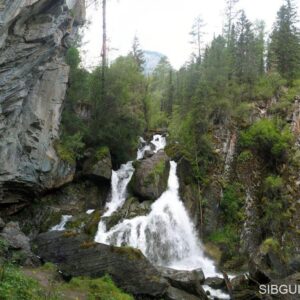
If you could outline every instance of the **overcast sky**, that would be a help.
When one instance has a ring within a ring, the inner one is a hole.
[[[205,38],[206,42],[211,41],[213,35],[221,33],[223,22],[224,24],[224,6],[225,0],[111,0],[107,0],[107,21],[109,45],[111,49],[109,55],[110,61],[120,55],[125,55],[130,51],[134,35],[138,35],[142,49],[147,50],[158,51],[167,56],[174,67],[178,68],[184,64],[189,58],[193,50],[190,41],[189,33],[191,29],[194,19],[200,14],[206,23],[205,31],[207,32]],[[91,23],[84,33],[84,42],[86,43],[83,48],[84,52],[83,58],[86,65],[95,66],[99,61],[101,45],[101,31],[102,21],[100,8],[90,7],[87,12],[87,18]],[[276,18],[276,14],[283,0],[240,0],[238,8],[245,10],[248,17],[252,22],[258,19],[262,19],[266,22],[267,30],[270,30]]]

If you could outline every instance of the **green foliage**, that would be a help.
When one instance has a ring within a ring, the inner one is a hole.
[[[284,186],[284,184],[282,179],[280,176],[276,176],[272,175],[266,178],[264,182],[264,192],[266,196],[270,199],[273,199],[279,196]]]
[[[261,245],[261,251],[265,254],[269,253],[271,251],[275,252],[279,252],[280,250],[280,245],[278,241],[276,239],[272,238],[266,238]]]
[[[105,300],[133,300],[133,297],[125,293],[115,286],[115,285],[111,278],[107,275],[103,277],[96,279],[91,279],[82,277],[78,278],[74,278],[67,284],[66,284],[65,288],[71,288],[77,290],[88,291],[88,300],[99,300],[97,299]]]
[[[99,161],[106,157],[110,154],[110,151],[108,147],[107,146],[103,146],[101,147],[96,150],[95,158],[96,156],[97,161]]]
[[[0,268],[2,275],[0,279],[0,299],[7,300],[13,300],[11,299],[20,300],[37,300],[44,299],[45,295],[44,291],[42,289],[36,281],[32,279],[27,277],[17,268],[11,265],[7,265]],[[51,298],[48,299],[51,300]]]
[[[267,119],[261,119],[255,123],[246,131],[241,134],[240,145],[245,148],[250,148],[254,151],[258,152],[265,160],[269,161],[273,159],[277,161],[282,161],[285,157],[285,155],[289,148],[293,139],[291,132],[288,128],[282,128],[279,123],[273,120]]]
[[[82,141],[82,135],[79,133],[77,133],[73,135],[65,135],[60,142],[56,143],[55,147],[58,154],[60,158],[70,164],[75,164],[76,160],[81,158],[82,156],[85,145]]]
[[[66,62],[70,67],[74,69],[78,67],[81,61],[79,52],[77,48],[73,47],[72,47],[68,49],[66,57]]]
[[[253,159],[253,155],[251,151],[247,150],[246,150],[242,152],[241,152],[239,156],[238,157],[238,162],[242,162],[240,163],[251,161],[249,160]]]
[[[254,90],[255,98],[259,100],[268,100],[279,93],[281,87],[285,85],[287,81],[283,79],[279,73],[273,72],[272,73],[268,73],[263,76],[256,82]]]
[[[242,192],[242,186],[236,183],[235,184],[231,184],[226,186],[224,189],[223,194],[223,198],[221,202],[221,209],[224,215],[225,220],[226,224],[237,224],[243,220],[243,215],[242,210],[244,203],[244,196]]]

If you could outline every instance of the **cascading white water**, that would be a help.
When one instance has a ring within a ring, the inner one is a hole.
[[[206,275],[212,276],[216,274],[215,268],[211,260],[205,257],[202,250],[202,245],[198,239],[193,225],[178,194],[179,184],[176,172],[176,163],[171,161],[171,165],[167,191],[164,192],[159,199],[155,201],[151,207],[151,213],[147,216],[141,216],[121,222],[115,226],[109,231],[97,235],[96,241],[103,243],[117,245],[117,246],[128,245],[140,249],[154,264],[166,266],[176,269],[185,270],[191,270],[200,267],[202,267]]]
[[[154,135],[152,140],[150,143],[150,145],[147,145],[146,141],[141,137],[140,136],[140,141],[141,147],[138,149],[137,154],[137,160],[143,159],[144,155],[146,151],[153,151],[153,153],[157,153],[160,150],[164,149],[166,145],[166,138],[161,135],[155,134],[157,135]]]
[[[127,245],[140,249],[151,262],[157,265],[166,266],[180,270],[190,270],[202,268],[206,276],[214,276],[219,275],[216,270],[213,261],[204,256],[202,244],[198,238],[193,224],[179,196],[179,181],[176,172],[177,164],[172,161],[171,163],[167,190],[152,204],[150,213],[146,216],[141,216],[130,219],[125,219],[107,231],[104,221],[100,221],[95,239],[96,242],[119,246],[123,246]],[[106,211],[103,216],[110,216],[119,208],[123,205],[126,199],[126,192],[127,186],[134,172],[132,162],[128,162],[117,171],[114,171],[112,177],[112,194],[111,201],[106,204]],[[166,146],[166,139],[160,135],[155,135],[149,145],[140,137],[141,146],[137,153],[137,159],[142,159],[146,151],[152,151],[155,153],[162,149]],[[221,291],[215,291],[207,287],[211,294],[217,296],[221,299],[228,299],[228,296]]]
[[[50,231],[61,231],[65,230],[65,226],[68,221],[72,218],[72,215],[62,215],[61,221],[60,223],[56,225],[51,228],[50,227]]]

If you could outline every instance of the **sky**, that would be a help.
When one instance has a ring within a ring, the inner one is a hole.
[[[139,39],[142,50],[157,51],[167,56],[174,68],[178,69],[189,59],[194,47],[190,43],[191,39],[189,35],[193,22],[197,16],[201,15],[206,25],[204,29],[206,33],[204,39],[207,44],[212,40],[213,36],[221,33],[224,20],[225,0],[111,0],[107,0],[107,21],[109,56],[110,61],[121,55],[125,55],[130,51],[135,34]],[[90,6],[87,10],[87,18],[90,24],[84,31],[84,35],[82,51],[83,62],[85,66],[91,68],[97,65],[100,60],[102,33],[101,29],[102,27],[101,7]],[[275,20],[277,11],[282,4],[284,0],[240,0],[237,9],[244,9],[248,18],[253,22],[257,19],[263,19],[266,23],[267,31],[270,31]]]

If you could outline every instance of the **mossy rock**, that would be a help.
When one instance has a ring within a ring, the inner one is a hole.
[[[101,214],[99,210],[95,210],[89,217],[89,218],[87,222],[84,227],[84,232],[90,236],[92,236],[94,237],[97,231],[99,222],[100,222]]]
[[[152,157],[141,160],[136,166],[136,170],[132,178],[129,186],[132,194],[140,199],[149,200],[154,200],[160,197],[161,194],[166,190],[167,186],[168,179],[170,166],[169,162],[169,158],[164,151],[160,151],[152,156]]]
[[[142,252],[138,249],[131,247],[126,246],[124,247],[113,247],[111,248],[112,252],[120,254],[125,255],[127,256],[129,260],[137,260],[144,259],[144,256]]]

